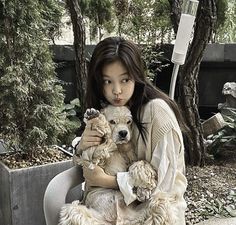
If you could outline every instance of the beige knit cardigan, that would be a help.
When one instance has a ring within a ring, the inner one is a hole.
[[[148,102],[143,108],[141,114],[141,122],[144,126],[146,131],[146,145],[144,142],[136,126],[133,126],[133,134],[132,139],[134,143],[136,152],[138,159],[145,159],[153,165],[157,171],[158,175],[158,191],[174,193],[176,196],[176,201],[175,205],[179,217],[178,222],[174,225],[185,225],[185,215],[186,203],[183,197],[187,186],[187,181],[185,175],[184,148],[182,134],[175,116],[172,110],[164,100],[160,99],[155,99]],[[134,196],[132,192],[132,188],[126,188],[129,186],[128,181],[124,175],[118,173],[117,180],[125,199]]]

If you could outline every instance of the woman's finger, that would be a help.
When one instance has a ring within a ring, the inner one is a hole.
[[[79,144],[77,148],[79,149],[77,150],[81,150],[79,152],[84,150],[90,147],[99,145],[100,143],[101,145],[102,139],[103,138],[99,137],[89,136],[83,135]]]
[[[104,135],[99,132],[95,130],[88,130],[88,129],[84,131],[83,136],[94,136],[101,137]]]
[[[93,136],[84,136],[83,138],[83,142],[101,142],[102,138],[101,137]]]

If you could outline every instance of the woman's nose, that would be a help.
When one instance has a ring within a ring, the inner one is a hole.
[[[113,94],[117,95],[120,94],[121,94],[121,88],[119,84],[114,84],[113,89]]]

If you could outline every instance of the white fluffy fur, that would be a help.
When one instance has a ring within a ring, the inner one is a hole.
[[[91,164],[96,164],[102,167],[107,174],[116,175],[117,172],[123,172],[128,171],[133,181],[134,186],[137,190],[137,198],[140,202],[134,202],[127,206],[124,201],[123,196],[120,191],[116,190],[101,188],[91,188],[86,191],[83,203],[76,201],[70,204],[66,204],[61,211],[59,225],[137,225],[175,225],[173,215],[175,215],[170,203],[174,198],[168,194],[159,192],[153,195],[153,191],[156,187],[157,183],[157,176],[156,172],[148,162],[142,160],[136,162],[136,157],[131,142],[131,131],[130,127],[132,118],[130,112],[127,107],[120,107],[108,106],[100,113],[95,110],[89,110],[85,116],[87,125],[90,123],[90,119],[94,117],[92,127],[104,135],[104,142],[99,146],[90,148],[84,151],[76,160],[80,165],[91,167]],[[125,132],[127,135],[119,135]]]

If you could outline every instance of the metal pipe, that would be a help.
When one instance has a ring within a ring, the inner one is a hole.
[[[198,5],[198,0],[187,0],[187,1],[180,19],[179,25],[177,33],[174,47],[171,60],[174,64],[171,80],[169,92],[170,99],[174,99],[174,96],[176,83],[179,67],[179,66],[184,64],[185,62],[187,52],[190,40],[191,40],[191,36],[192,32]]]
[[[170,87],[169,95],[171,99],[174,99],[175,89],[177,77],[179,69],[179,64],[174,64],[174,67],[172,73]]]

